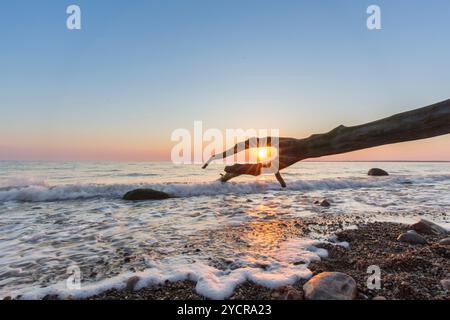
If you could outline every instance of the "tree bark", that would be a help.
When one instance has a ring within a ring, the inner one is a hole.
[[[304,139],[278,138],[279,171],[301,160],[349,152],[379,146],[396,143],[429,138],[450,133],[450,99],[429,106],[398,114],[376,121],[356,126],[348,127],[341,125],[327,133],[321,134],[316,134]],[[225,168],[226,174],[222,176],[221,181],[225,182],[240,175],[245,174],[257,176],[261,173],[264,163],[254,164],[236,164]],[[247,149],[251,147],[248,140],[223,153],[213,156],[205,165],[213,160],[222,159],[238,151],[243,147]],[[278,174],[277,179],[281,182],[283,178]],[[271,141],[277,141],[269,137],[269,146]]]

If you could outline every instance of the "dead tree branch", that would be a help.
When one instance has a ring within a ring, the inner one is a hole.
[[[348,127],[341,125],[327,133],[321,134],[315,134],[305,139],[285,138],[279,138],[278,152],[279,160],[279,170],[283,169],[305,159],[314,158],[344,153],[379,146],[396,143],[429,138],[450,133],[450,99],[429,106],[398,114],[379,120],[361,125]],[[241,175],[252,175],[257,176],[261,174],[261,170],[264,164],[260,163],[253,164],[235,164],[225,168],[225,173],[220,180],[224,182]],[[214,156],[205,164],[204,169],[212,160],[223,159],[244,149],[249,149],[251,145],[248,140],[237,145],[229,151]],[[276,175],[279,182],[283,185],[284,181],[278,171]]]

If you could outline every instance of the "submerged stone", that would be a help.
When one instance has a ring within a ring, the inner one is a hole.
[[[129,192],[124,195],[123,199],[125,200],[134,201],[155,200],[161,200],[171,198],[171,196],[167,193],[151,189],[137,189]]]
[[[330,202],[326,199],[325,199],[320,202],[320,206],[325,207],[329,207],[331,206]]]
[[[389,176],[389,175],[385,170],[378,168],[373,168],[369,170],[368,175],[371,176]]]

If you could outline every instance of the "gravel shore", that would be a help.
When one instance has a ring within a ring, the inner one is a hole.
[[[445,290],[441,281],[450,278],[450,247],[437,242],[444,237],[433,235],[423,235],[427,242],[426,244],[410,244],[397,241],[399,235],[409,230],[408,225],[384,222],[374,222],[366,224],[359,224],[357,229],[342,230],[337,232],[338,241],[346,241],[350,244],[350,248],[327,244],[321,245],[329,251],[329,257],[313,263],[308,267],[315,275],[325,272],[341,272],[350,276],[356,281],[358,289],[357,299],[401,299],[450,300],[449,292]],[[108,300],[112,299],[135,300],[148,299],[157,300],[176,299],[194,300],[206,299],[195,292],[195,283],[183,281],[144,288],[138,291],[126,290],[110,290],[90,298],[90,300]],[[307,280],[301,280],[291,286],[271,290],[248,282],[237,287],[231,299],[257,300],[276,299],[303,299],[303,286]],[[280,227],[284,230],[291,230],[296,236],[307,234],[312,222],[309,218],[295,221],[284,221]],[[372,265],[380,266],[381,272],[381,289],[368,289],[366,282],[369,276],[367,268]],[[331,229],[342,227],[342,222],[337,219],[324,219],[322,223],[327,223]],[[313,228],[315,233],[321,225],[321,219],[314,218]]]

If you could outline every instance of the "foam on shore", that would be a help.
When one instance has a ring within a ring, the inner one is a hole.
[[[121,290],[125,288],[129,278],[135,276],[140,277],[134,289],[139,289],[153,285],[162,284],[167,281],[173,282],[187,280],[195,282],[197,293],[208,298],[218,300],[225,299],[231,296],[237,286],[248,281],[255,283],[268,288],[273,288],[294,283],[300,279],[308,279],[313,275],[307,267],[311,262],[327,256],[328,252],[324,249],[315,247],[321,242],[312,240],[298,239],[292,239],[283,243],[277,251],[270,254],[260,261],[252,257],[243,257],[240,262],[241,267],[233,270],[220,270],[201,262],[193,262],[182,256],[171,257],[164,260],[149,262],[149,268],[142,272],[130,273],[124,273],[112,278],[93,283],[82,284],[80,289],[69,289],[65,280],[61,281],[52,286],[41,288],[36,287],[15,293],[14,296],[20,295],[20,299],[41,299],[48,295],[54,295],[64,299],[70,297],[81,299],[90,297],[113,288]],[[251,267],[258,263],[265,267]]]

